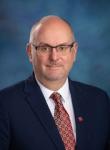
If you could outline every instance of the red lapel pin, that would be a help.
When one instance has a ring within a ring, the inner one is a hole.
[[[78,119],[78,120],[81,124],[84,120],[82,116],[79,116]]]

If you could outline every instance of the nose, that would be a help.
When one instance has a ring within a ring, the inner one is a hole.
[[[50,59],[56,61],[59,57],[59,55],[56,49],[57,48],[53,48],[50,54]]]

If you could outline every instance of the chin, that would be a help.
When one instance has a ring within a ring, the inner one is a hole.
[[[46,79],[49,81],[60,81],[64,79],[64,77],[62,76],[48,76]]]

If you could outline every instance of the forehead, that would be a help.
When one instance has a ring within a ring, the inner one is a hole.
[[[49,20],[48,21],[39,23],[34,29],[33,34],[33,38],[34,42],[45,42],[51,44],[58,44],[62,42],[69,42],[73,41],[73,34],[71,29],[69,25],[63,21],[61,20],[54,19],[52,20],[53,19]]]

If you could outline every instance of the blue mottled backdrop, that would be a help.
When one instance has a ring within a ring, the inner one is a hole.
[[[105,90],[110,94],[110,1],[108,0],[1,0],[0,3],[0,89],[15,83],[27,77],[31,74],[32,70],[31,66],[28,60],[25,49],[27,41],[28,41],[29,33],[31,27],[34,22],[43,16],[52,14],[53,15],[58,15],[68,20],[72,25],[74,27],[76,38],[79,44],[79,49],[76,63],[70,74],[71,78],[74,80],[76,80],[97,86]]]

